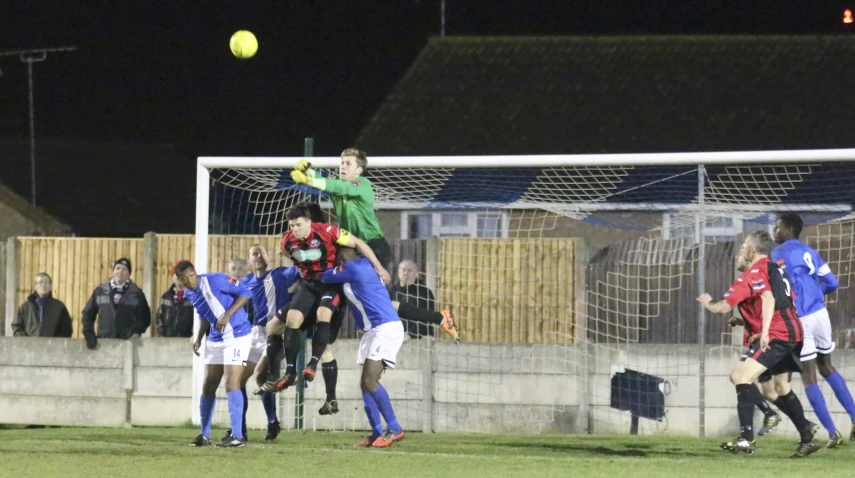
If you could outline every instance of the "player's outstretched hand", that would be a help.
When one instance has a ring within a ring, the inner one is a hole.
[[[760,339],[761,335],[760,333],[756,333],[749,338],[748,343],[750,344]]]
[[[200,356],[199,351],[199,350],[201,346],[201,340],[195,340],[193,344],[193,349],[194,353],[196,356]]]
[[[304,184],[311,185],[309,179],[306,174],[300,171],[296,170],[292,170],[290,174],[295,183],[300,184]]]
[[[735,317],[735,316],[730,318],[727,322],[728,325],[732,327],[736,326],[740,326],[744,325],[744,320],[740,317]]]
[[[230,315],[227,313],[218,319],[216,326],[216,330],[221,333],[225,331],[225,329],[228,324],[230,319]]]
[[[305,159],[300,159],[302,160],[297,161],[294,170],[304,173],[309,169],[311,165],[310,165],[309,161]]]
[[[712,298],[710,294],[709,293],[705,293],[700,296],[697,299],[698,302],[705,306],[711,302]]]
[[[386,269],[381,267],[377,272],[380,277],[383,284],[387,285],[391,283],[391,277],[389,273],[385,270]]]

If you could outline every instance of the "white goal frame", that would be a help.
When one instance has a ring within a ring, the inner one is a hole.
[[[701,233],[705,226],[703,177],[706,165],[732,165],[747,164],[776,165],[855,161],[855,149],[819,149],[815,150],[730,151],[722,152],[650,153],[554,155],[458,156],[370,156],[370,169],[397,168],[527,168],[606,166],[671,166],[675,165],[698,166],[698,202],[687,207],[698,211],[696,223]],[[293,168],[303,156],[281,157],[220,157],[207,156],[198,158],[196,171],[195,264],[198,273],[208,273],[209,206],[211,182],[210,170],[224,168],[232,169]],[[704,388],[704,308],[698,306],[700,365],[699,434],[704,437]],[[202,358],[193,356],[192,422],[197,426],[200,422],[198,400],[201,394],[203,371]],[[340,166],[340,157],[311,157],[312,167],[336,169]],[[704,241],[700,241],[698,278],[699,294],[705,292],[704,269]],[[417,209],[419,205],[411,203],[377,203],[379,209]],[[194,337],[198,332],[198,319],[194,324]],[[590,205],[593,210],[602,207],[600,203]],[[515,204],[505,204],[504,208],[515,209]]]

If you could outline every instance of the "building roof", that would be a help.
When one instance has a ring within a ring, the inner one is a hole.
[[[541,154],[835,148],[852,146],[855,127],[855,105],[850,85],[855,74],[855,36],[593,36],[587,37],[433,38],[365,127],[356,144],[373,155]]]
[[[33,206],[26,200],[4,185],[0,182],[0,203],[14,211],[33,223],[39,228],[47,234],[56,235],[70,235],[73,229],[68,225],[63,223],[41,209]],[[32,231],[3,231],[10,235],[14,235],[22,233],[28,234]]]

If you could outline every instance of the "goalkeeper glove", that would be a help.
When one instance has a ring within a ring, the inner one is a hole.
[[[300,171],[295,169],[290,174],[295,183],[300,184],[304,184],[312,186],[312,178]]]
[[[304,173],[309,169],[310,165],[309,161],[305,159],[300,159],[296,164],[294,169],[297,171]]]

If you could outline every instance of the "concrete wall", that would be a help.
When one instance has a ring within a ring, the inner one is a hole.
[[[610,408],[610,378],[624,367],[665,378],[667,418],[660,422],[641,419],[640,433],[697,436],[699,425],[698,347],[661,345],[603,346],[593,344],[574,346],[456,344],[422,339],[407,341],[399,355],[398,367],[385,373],[382,380],[392,396],[400,422],[407,429],[443,432],[530,433],[567,433],[591,430],[598,434],[628,434],[631,415]],[[188,422],[196,405],[191,401],[192,363],[189,339],[144,339],[137,344],[103,339],[97,351],[87,350],[83,341],[70,339],[27,338],[0,338],[0,423],[82,426],[177,426]],[[358,340],[340,340],[335,347],[340,370],[337,391],[341,412],[329,418],[316,414],[324,399],[324,382],[320,377],[306,389],[305,428],[310,429],[361,430],[366,428],[358,382],[360,372],[355,363]],[[705,403],[706,435],[732,435],[737,432],[735,392],[727,377],[738,356],[738,349],[730,347],[706,347]],[[838,350],[834,361],[849,383],[855,383],[855,350]],[[291,391],[279,395],[280,420],[285,428],[293,426],[294,395]],[[848,430],[848,417],[825,384],[823,390],[832,413],[841,430]],[[266,421],[260,402],[253,396],[249,404],[248,424],[251,429],[264,428]],[[214,422],[225,425],[229,421],[224,393],[221,386]],[[786,419],[777,434],[796,435]],[[798,377],[792,384],[809,411]]]

